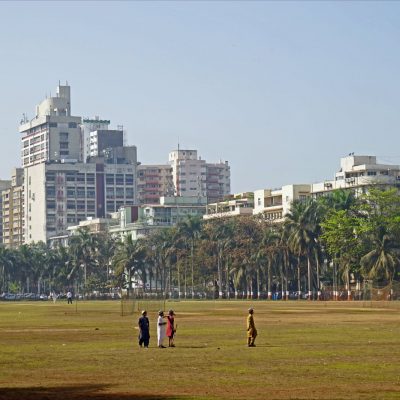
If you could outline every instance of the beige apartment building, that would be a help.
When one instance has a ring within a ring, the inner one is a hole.
[[[3,212],[4,214],[3,205],[3,191],[6,191],[10,189],[11,185],[11,181],[9,180],[0,180],[0,243],[3,243]],[[7,203],[7,213],[9,212],[8,210],[9,206]],[[7,200],[8,202],[8,198],[7,196]]]
[[[12,177],[10,187],[2,191],[1,195],[2,199],[2,242],[5,247],[18,247],[24,243],[24,198],[23,175],[23,168],[13,168]]]
[[[237,216],[253,215],[254,203],[254,192],[244,192],[246,193],[241,193],[227,196],[225,200],[219,202],[213,203],[209,203],[207,206],[206,213],[203,217],[204,220],[208,220],[217,218],[221,218]]]
[[[312,184],[312,193],[313,197],[321,196],[338,189],[348,189],[353,191],[357,194],[363,193],[371,186],[378,186],[382,187],[393,186],[399,187],[400,183],[400,166],[391,164],[381,164],[377,162],[376,156],[366,156],[350,154],[340,159],[340,170],[335,174],[334,179]]]
[[[198,157],[197,150],[184,150],[178,149],[169,153],[169,164],[171,165],[174,188],[174,194],[177,196],[189,196],[206,197],[208,203],[216,202],[222,200],[225,196],[230,194],[230,168],[228,162],[208,163],[200,157]]]
[[[24,239],[26,243],[41,241],[47,242],[53,237],[62,237],[67,234],[67,228],[89,218],[104,218],[124,205],[137,203],[136,183],[137,151],[136,146],[123,146],[123,130],[108,130],[109,120],[86,120],[81,128],[81,117],[71,116],[71,102],[70,87],[58,85],[55,97],[46,98],[36,108],[36,116],[28,122],[25,117],[20,127],[22,135],[22,163],[24,170],[23,200],[24,204]]]
[[[29,121],[25,117],[21,122],[19,131],[22,135],[22,166],[27,167],[35,165],[39,163],[50,161],[71,160],[77,162],[82,160],[81,145],[81,117],[75,117],[71,115],[71,104],[70,87],[67,85],[63,86],[59,85],[56,92],[56,97],[49,97],[42,101],[36,108],[35,117]]]
[[[311,184],[294,184],[292,185],[288,185],[282,186],[282,188],[273,190],[269,189],[256,190],[254,193],[254,214],[264,213],[266,219],[273,221],[281,221],[288,212],[289,212],[292,202],[296,200],[304,200],[311,196]]]
[[[137,178],[138,184],[138,194],[139,204],[158,204],[162,196],[168,197],[172,196],[183,197],[195,197],[206,198],[208,203],[216,202],[221,200],[226,196],[230,194],[230,168],[228,162],[208,163],[198,156],[197,150],[184,150],[178,149],[169,153],[168,164],[154,165],[139,165]]]
[[[170,196],[174,194],[174,189],[171,165],[163,165],[138,165],[137,170],[137,182],[138,200],[139,204],[159,204],[161,196]]]

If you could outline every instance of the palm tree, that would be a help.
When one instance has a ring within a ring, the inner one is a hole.
[[[194,250],[196,242],[200,235],[201,229],[202,223],[201,225],[202,220],[197,216],[193,216],[189,215],[188,217],[178,224],[178,228],[182,234],[186,235],[187,238],[190,244],[190,252],[191,272],[192,294],[192,298],[194,298]]]
[[[381,280],[385,279],[391,284],[397,268],[400,264],[399,251],[399,246],[397,241],[387,233],[384,227],[381,227],[371,240],[373,247],[371,251],[370,251],[361,258],[361,265],[365,276],[372,280],[377,279]]]
[[[127,294],[129,298],[132,287],[132,281],[135,276],[140,276],[143,282],[146,280],[143,261],[144,261],[146,250],[146,242],[141,239],[134,241],[131,234],[127,234],[122,242],[118,242],[115,255],[112,260],[112,264],[114,273],[114,276],[119,287],[124,287],[127,283]]]
[[[290,211],[286,216],[284,225],[288,232],[288,244],[292,252],[297,255],[298,261],[298,286],[299,298],[301,293],[300,276],[301,258],[305,257],[307,261],[307,276],[308,298],[311,299],[312,290],[311,281],[312,274],[311,267],[311,255],[317,243],[316,239],[318,230],[318,208],[316,202],[310,200],[306,201],[293,201]]]
[[[75,278],[79,277],[81,267],[83,270],[84,294],[86,296],[87,288],[88,274],[91,273],[91,267],[96,266],[96,259],[95,255],[97,246],[96,236],[91,234],[88,229],[79,228],[77,234],[70,238],[68,250],[70,257],[69,265],[70,269],[67,277],[69,281]]]

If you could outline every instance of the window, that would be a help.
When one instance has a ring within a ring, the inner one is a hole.
[[[87,185],[88,184],[94,184],[95,180],[94,174],[90,173],[89,172],[86,176]]]
[[[124,188],[116,188],[116,198],[124,198]]]
[[[127,174],[125,177],[125,181],[126,185],[133,185],[134,181],[133,174]]]
[[[50,122],[49,125],[50,128],[56,128],[57,126],[57,122]]]
[[[117,174],[116,177],[116,185],[124,185],[124,175],[122,174]]]
[[[114,188],[112,187],[107,187],[106,190],[106,198],[109,199],[113,199],[114,197]]]
[[[70,122],[68,125],[69,128],[77,128],[77,123],[75,122]]]
[[[69,145],[68,142],[61,142],[60,145],[60,149],[68,149]]]
[[[367,174],[369,176],[376,176],[376,171],[368,171]]]
[[[47,209],[55,210],[56,206],[55,207],[55,202],[53,201],[48,201],[46,205],[47,207]]]
[[[61,132],[60,131],[59,136],[60,141],[64,141],[68,140],[68,132]]]
[[[112,174],[106,174],[106,184],[109,185],[114,185],[114,175]]]

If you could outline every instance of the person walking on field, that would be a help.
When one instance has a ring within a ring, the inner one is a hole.
[[[167,326],[166,335],[168,336],[169,340],[169,347],[175,347],[174,342],[174,337],[176,330],[176,328],[174,318],[175,314],[173,310],[169,310],[167,318]]]
[[[67,304],[72,304],[72,292],[69,290],[67,293]]]
[[[164,339],[166,335],[166,332],[165,325],[168,323],[164,321],[164,313],[163,311],[159,311],[158,315],[159,314],[157,322],[157,329],[158,347],[161,348],[165,348],[165,346],[163,344],[163,339]]]
[[[254,312],[253,308],[249,308],[248,311],[249,313],[247,319],[247,343],[248,347],[255,347],[254,343],[257,336],[257,330],[255,326],[253,314],[254,314]]]
[[[141,347],[143,346],[148,349],[150,337],[150,331],[149,320],[147,316],[147,312],[148,311],[144,310],[142,312],[142,316],[140,317],[138,321],[139,331],[139,346]]]

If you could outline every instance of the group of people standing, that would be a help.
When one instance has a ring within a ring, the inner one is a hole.
[[[175,314],[173,310],[169,310],[168,314],[165,318],[164,312],[160,310],[158,314],[157,325],[157,342],[159,348],[166,348],[163,343],[165,337],[168,336],[168,347],[175,347],[174,340],[175,332],[176,334]],[[138,319],[139,335],[139,346],[142,347],[148,348],[150,339],[150,325],[146,310],[143,310],[141,314],[143,315]]]
[[[168,347],[175,347],[174,342],[174,337],[176,332],[175,315],[174,310],[169,310],[169,311],[165,321],[164,311],[158,311],[157,328],[157,343],[159,348],[167,348],[163,345],[163,341],[166,336],[168,337]],[[150,339],[150,325],[146,310],[142,310],[142,316],[138,319],[139,334],[139,346],[142,347],[148,348]],[[247,327],[247,343],[248,347],[255,347],[255,340],[258,334],[254,320],[254,308],[248,308]]]

